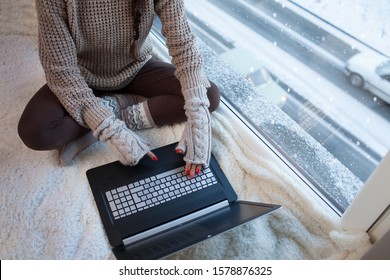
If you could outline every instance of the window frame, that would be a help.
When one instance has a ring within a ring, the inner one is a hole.
[[[387,171],[390,170],[390,150],[379,164],[363,186],[357,195],[346,210],[341,217],[340,222],[342,227],[349,230],[363,230],[369,233],[374,241],[382,237],[390,228],[390,188],[386,187],[390,179],[390,173]]]

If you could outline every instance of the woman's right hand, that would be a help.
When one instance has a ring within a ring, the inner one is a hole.
[[[150,157],[153,160],[158,160],[154,153],[150,151],[150,145],[146,143],[143,139],[127,128],[124,122],[112,116],[103,121],[94,131],[94,136],[107,143],[110,148],[116,155],[118,159],[122,164],[134,166],[138,163],[140,159],[146,155]]]

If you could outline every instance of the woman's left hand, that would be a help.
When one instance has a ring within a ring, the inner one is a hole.
[[[185,154],[184,159],[186,162],[186,174],[192,177],[199,173],[203,167],[207,167],[209,164],[211,153],[211,122],[210,113],[208,108],[210,104],[207,95],[207,91],[205,87],[197,87],[183,91],[183,95],[185,98],[185,105],[184,107],[187,120],[182,136],[176,148],[177,152]]]
[[[203,166],[202,164],[194,164],[187,162],[185,166],[185,174],[191,178],[195,177],[196,175],[200,174],[201,170],[202,170]],[[183,153],[183,151],[179,149],[176,149],[176,153],[184,154]]]
[[[186,175],[187,175],[191,178],[192,178],[197,175],[199,175],[203,167],[203,165],[197,164],[186,163],[185,169]]]

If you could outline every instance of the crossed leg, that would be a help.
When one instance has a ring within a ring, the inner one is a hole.
[[[63,107],[57,98],[52,92],[47,85],[44,85],[32,98],[27,105],[20,119],[18,127],[19,136],[27,147],[36,150],[49,150],[58,149],[67,153],[66,157],[62,163],[67,164],[81,150],[96,141],[91,134],[89,129],[78,124]],[[175,67],[171,64],[161,62],[154,60],[150,60],[140,71],[130,84],[120,90],[112,91],[102,91],[94,90],[95,95],[101,97],[105,95],[118,94],[128,94],[141,96],[147,98],[147,105],[154,124],[160,126],[184,122],[186,119],[184,108],[184,98],[181,92],[181,87],[179,82],[174,75]],[[212,112],[219,106],[220,94],[219,90],[215,84],[211,83],[211,86],[207,92],[210,102],[209,110]]]

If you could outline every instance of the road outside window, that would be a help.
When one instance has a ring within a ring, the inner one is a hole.
[[[290,163],[305,173],[308,179],[315,183],[323,194],[332,200],[340,212],[344,211],[367,179],[390,148],[390,32],[390,25],[385,16],[390,10],[390,3],[386,0],[375,1],[361,0],[338,1],[298,0],[293,1],[271,0],[185,0],[188,15],[193,30],[197,36],[251,83],[254,89],[254,94],[242,100],[238,97],[224,93],[226,98],[238,107],[248,120],[272,140],[276,147],[288,157]],[[280,121],[265,122],[261,112],[262,108],[255,105],[259,95],[264,96],[280,111],[300,127],[302,134],[291,130]]]

